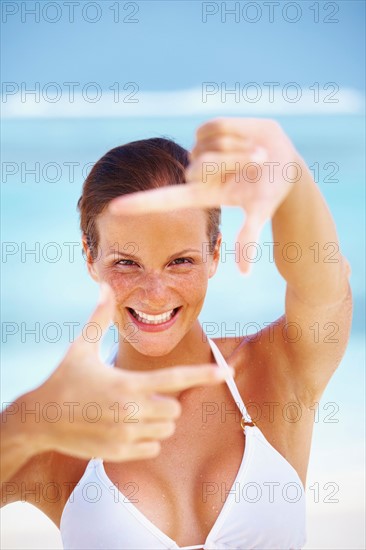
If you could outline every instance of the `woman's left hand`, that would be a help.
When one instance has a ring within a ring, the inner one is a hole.
[[[210,208],[224,205],[242,207],[246,213],[245,223],[237,238],[241,248],[250,242],[258,242],[260,233],[266,221],[271,218],[290,191],[294,183],[301,178],[303,162],[290,140],[277,122],[268,119],[222,118],[205,123],[197,130],[197,141],[191,153],[191,162],[186,173],[187,185],[169,186],[150,191],[140,192],[117,198],[112,202],[111,211],[116,214],[139,214],[151,212],[159,212],[184,208]],[[240,271],[248,273],[251,265],[240,253]]]

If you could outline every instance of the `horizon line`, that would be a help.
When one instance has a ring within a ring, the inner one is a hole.
[[[100,97],[90,101],[80,92],[73,94],[72,101],[62,96],[57,100],[45,98],[43,92],[36,98],[36,92],[27,92],[32,98],[26,100],[21,92],[1,96],[2,119],[47,118],[140,118],[173,117],[207,115],[232,116],[250,116],[333,115],[345,115],[356,114],[361,115],[365,113],[365,94],[353,88],[338,88],[336,98],[327,92],[325,99],[316,101],[314,91],[304,90],[298,100],[285,99],[283,94],[274,101],[274,97],[264,98],[262,94],[258,101],[248,100],[236,96],[234,102],[233,93],[227,93],[229,100],[222,101],[222,92],[211,90],[204,98],[201,88],[194,88],[171,91],[141,91],[137,88],[131,93],[124,92],[125,98],[116,102],[115,92],[100,90]],[[119,90],[118,100],[121,94]]]

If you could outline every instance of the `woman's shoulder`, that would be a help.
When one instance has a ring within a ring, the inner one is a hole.
[[[281,350],[283,349],[283,337],[281,332],[283,327],[285,316],[281,316],[280,318],[270,323],[266,323],[264,328],[249,334],[227,337],[224,335],[212,339],[219,349],[226,361],[230,363],[234,368],[246,365],[248,368],[251,364],[255,363],[258,368],[259,364],[264,366],[270,359],[272,367],[274,362],[282,363],[285,359]]]
[[[225,337],[211,338],[216,345],[224,358],[229,365],[233,367],[238,376],[244,369],[248,371],[253,363],[259,364],[263,362],[263,348],[258,344],[258,340],[251,335],[250,337],[236,336],[227,338]]]
[[[219,337],[212,339],[219,349],[227,363],[235,369],[235,379],[239,386],[243,384],[253,392],[258,393],[265,383],[270,392],[272,391],[287,394],[292,389],[288,387],[289,379],[286,384],[282,373],[286,372],[288,359],[284,352],[283,339],[281,333],[283,322],[283,316],[271,323],[267,323],[264,329],[245,336],[235,336],[228,338]]]

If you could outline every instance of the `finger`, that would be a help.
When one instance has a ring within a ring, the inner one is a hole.
[[[242,148],[240,150],[220,151],[206,150],[196,157],[186,169],[186,180],[189,182],[202,182],[207,189],[207,193],[218,199],[222,205],[232,206],[236,205],[241,206],[241,200],[237,203],[233,204],[231,195],[228,186],[234,186],[240,196],[244,193],[247,187],[242,183],[249,183],[248,191],[252,193],[253,182],[257,183],[262,175],[262,171],[259,165],[266,160],[267,154],[263,148],[259,147],[246,149]]]
[[[102,282],[100,286],[100,292],[99,301],[96,308],[90,317],[82,332],[75,341],[76,346],[85,346],[89,348],[93,347],[98,348],[101,342],[101,337],[106,331],[113,320],[115,307],[115,299],[113,291],[107,283]]]
[[[152,395],[144,404],[139,412],[141,419],[146,421],[153,420],[158,420],[177,419],[181,414],[181,406],[178,400],[164,396],[160,395]]]
[[[260,125],[258,119],[252,118],[246,118],[224,117],[211,120],[205,123],[199,127],[196,133],[197,137],[199,140],[208,138],[213,136],[224,135],[228,135],[235,136],[241,139],[256,138],[260,130]]]
[[[194,366],[184,366],[162,369],[149,374],[145,381],[145,388],[153,392],[162,392],[166,393],[180,391],[191,387],[205,385],[213,385],[222,382],[233,375],[234,371],[231,367],[221,368],[214,364],[210,365]]]
[[[124,444],[119,451],[105,454],[103,456],[104,461],[116,462],[129,461],[143,459],[153,458],[159,455],[161,449],[161,445],[159,441],[142,441],[128,444]]]
[[[220,206],[220,190],[211,188],[204,184],[200,183],[188,183],[190,184],[173,185],[157,189],[130,194],[119,197],[110,202],[109,209],[113,215],[134,215],[148,213],[161,212],[179,209],[190,208],[208,208]]]
[[[131,445],[130,450],[129,460],[132,460],[153,458],[159,455],[161,450],[161,445],[159,441],[142,441]]]
[[[249,138],[245,138],[229,135],[224,135],[220,136],[210,136],[204,139],[200,139],[193,148],[191,154],[191,159],[194,160],[203,153],[208,151],[236,153],[242,155],[252,150],[253,148],[253,141]]]
[[[240,244],[240,248],[243,252],[240,254],[239,267],[240,271],[245,274],[250,274],[252,263],[255,262],[257,254],[257,246],[259,242],[261,232],[266,221],[263,216],[257,212],[252,212],[248,213],[244,225],[238,235],[237,240]]]

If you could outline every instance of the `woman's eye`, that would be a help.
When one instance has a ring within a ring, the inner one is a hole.
[[[117,262],[116,265],[128,266],[135,265],[135,264],[136,263],[131,260],[126,259],[122,259]]]
[[[191,259],[189,258],[178,258],[174,260],[170,263],[177,265],[181,265],[187,263],[193,263]]]

